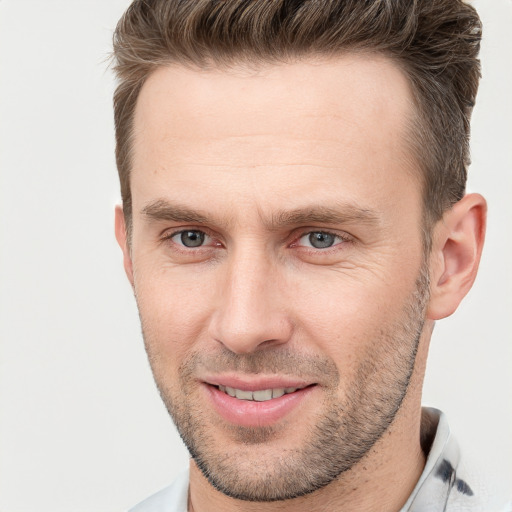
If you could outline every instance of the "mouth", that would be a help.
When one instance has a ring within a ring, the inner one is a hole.
[[[218,384],[217,389],[226,394],[237,399],[250,401],[263,402],[282,397],[284,395],[293,393],[308,386],[300,387],[274,388],[259,390],[243,390]]]
[[[271,426],[287,417],[307,404],[314,404],[316,400],[309,398],[317,395],[319,387],[317,384],[279,379],[262,379],[256,382],[250,382],[235,378],[224,378],[218,380],[214,379],[204,382],[204,388],[207,392],[208,402],[219,415],[229,423],[242,426],[253,427]]]

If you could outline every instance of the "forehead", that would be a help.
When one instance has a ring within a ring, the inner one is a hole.
[[[140,92],[135,112],[132,193],[134,198],[157,194],[155,187],[171,190],[178,183],[201,183],[208,188],[217,185],[243,193],[272,187],[280,175],[288,191],[317,176],[323,180],[323,190],[331,179],[341,186],[349,182],[357,189],[357,179],[368,189],[368,184],[400,180],[409,183],[417,178],[406,136],[414,110],[410,86],[403,72],[389,59],[380,55],[348,54],[327,60],[310,60],[249,68],[240,65],[227,69],[196,70],[176,65],[159,68],[150,76]]]

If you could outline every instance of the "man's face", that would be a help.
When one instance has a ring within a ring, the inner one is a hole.
[[[258,501],[291,498],[322,487],[361,460],[389,427],[406,393],[422,328],[427,291],[421,233],[421,196],[418,171],[405,140],[413,105],[406,77],[385,58],[346,55],[335,60],[263,67],[257,72],[242,69],[203,71],[174,67],[158,69],[145,83],[137,103],[131,188],[133,198],[132,277],[146,345],[157,385],[196,463],[214,486],[231,496]]]

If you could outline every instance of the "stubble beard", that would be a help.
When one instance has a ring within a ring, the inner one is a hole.
[[[373,342],[358,369],[354,381],[341,403],[336,390],[340,378],[336,365],[329,358],[312,358],[287,351],[262,351],[251,354],[238,355],[226,351],[216,356],[194,354],[180,366],[179,393],[167,387],[165,378],[158,378],[158,356],[153,352],[151,340],[144,336],[147,351],[161,397],[196,465],[214,488],[235,499],[258,502],[278,501],[300,497],[328,485],[359,462],[383,435],[394,420],[406,395],[413,371],[424,322],[426,304],[428,300],[428,268],[424,263],[416,283],[416,288],[405,305],[402,318],[384,332]],[[198,367],[205,364],[220,369],[253,373],[277,373],[287,375],[328,375],[332,386],[325,391],[324,412],[311,427],[301,445],[292,450],[274,449],[265,459],[258,455],[257,444],[265,448],[280,435],[279,427],[262,427],[224,426],[236,446],[233,454],[218,445],[212,426],[202,420],[204,415],[196,399],[194,380]]]

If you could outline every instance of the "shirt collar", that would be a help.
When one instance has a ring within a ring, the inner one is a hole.
[[[461,495],[472,496],[471,487],[464,481],[457,478],[457,469],[460,459],[459,446],[450,431],[446,417],[441,411],[433,408],[422,408],[422,439],[433,438],[427,458],[424,470],[411,495],[400,511],[404,512],[437,511],[441,512],[445,511],[452,489],[456,488]]]

